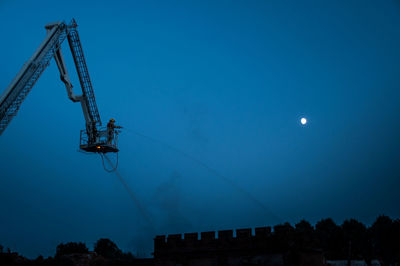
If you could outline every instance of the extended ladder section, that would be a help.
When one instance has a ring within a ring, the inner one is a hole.
[[[45,39],[34,54],[27,63],[26,62],[20,71],[11,83],[0,97],[0,135],[2,134],[12,119],[17,113],[22,103],[34,85],[48,65],[55,53],[60,47],[67,35],[67,27],[64,23],[60,23],[57,27],[52,28],[48,33]]]
[[[76,29],[77,26],[74,20],[73,20],[68,36],[68,40],[75,64],[78,74],[83,94],[84,98],[86,98],[88,110],[92,120],[97,126],[101,126],[101,121],[97,106],[93,89],[88,70],[84,56],[83,51],[77,30]]]

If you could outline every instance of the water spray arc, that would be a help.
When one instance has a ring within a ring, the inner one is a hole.
[[[279,217],[279,216],[275,214],[263,203],[255,197],[250,193],[228,178],[215,169],[211,167],[207,164],[186,152],[172,146],[162,141],[133,130],[127,130],[127,134],[131,133],[146,139],[150,141],[161,145],[169,149],[194,162],[205,169],[209,172],[223,181],[234,189],[238,192],[244,197],[246,198],[259,208],[263,210],[269,217],[273,218],[275,222],[280,223],[284,220]]]

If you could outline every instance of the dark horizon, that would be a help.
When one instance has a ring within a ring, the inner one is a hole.
[[[168,252],[179,251],[178,246],[171,250],[162,250],[173,240],[180,239],[183,252],[184,243],[203,240],[213,239],[217,241],[227,238],[239,239],[248,239],[249,236],[258,239],[269,239],[274,242],[268,244],[271,253],[287,252],[289,250],[305,250],[310,249],[321,250],[326,260],[349,260],[348,247],[351,240],[353,252],[350,256],[352,260],[366,260],[377,259],[386,263],[396,261],[400,251],[396,245],[400,232],[400,219],[394,219],[381,214],[370,227],[354,219],[347,219],[341,224],[337,224],[330,218],[321,219],[314,226],[304,219],[292,225],[287,222],[270,226],[251,228],[229,229],[222,229],[214,231],[200,232],[182,232],[177,234],[159,235],[153,236],[155,257],[162,256],[173,256]],[[113,240],[105,238],[99,238],[92,248],[82,241],[72,242],[62,242],[57,245],[54,255],[46,257],[40,256],[28,259],[39,261],[55,259],[60,259],[63,255],[83,254],[94,252],[107,259],[117,259],[128,260],[154,257],[141,254],[134,254],[129,251],[121,250]],[[15,254],[15,251],[0,245],[0,263],[5,261],[1,254]],[[250,247],[243,246],[243,251]],[[18,255],[24,257],[23,253]]]

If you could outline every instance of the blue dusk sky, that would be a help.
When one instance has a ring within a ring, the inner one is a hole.
[[[112,117],[124,128],[120,136],[119,173],[131,190],[129,195],[116,174],[105,172],[99,155],[86,155],[79,152],[79,133],[85,124],[80,105],[69,100],[53,59],[22,105],[18,113],[0,138],[0,244],[29,257],[54,255],[58,243],[83,240],[91,249],[98,238],[111,238],[122,250],[148,257],[151,252],[154,235],[267,226],[288,221],[293,224],[305,219],[314,224],[323,218],[331,217],[340,225],[345,219],[354,218],[369,225],[381,214],[400,217],[400,38],[400,3],[396,1],[200,1],[34,1],[0,0],[0,94],[4,90],[47,35],[44,27],[48,22],[76,20],[103,125]],[[76,94],[81,91],[67,42],[62,46]],[[300,122],[301,116],[309,120],[304,127]]]

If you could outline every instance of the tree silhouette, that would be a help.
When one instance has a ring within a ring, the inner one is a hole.
[[[341,229],[331,218],[327,218],[320,221],[316,224],[315,229],[316,234],[318,241],[318,246],[324,250],[326,255],[327,259],[342,259],[346,258],[343,248],[343,234]]]
[[[300,221],[300,222],[295,225],[295,243],[296,247],[309,248],[313,248],[317,246],[317,244],[314,227],[307,221],[303,220]]]
[[[364,224],[361,223],[354,219],[343,221],[342,228],[345,244],[347,248],[347,256],[348,260],[355,259],[362,259],[366,253],[365,251],[367,247],[368,240],[367,235],[367,230]]]
[[[384,265],[388,265],[393,264],[396,258],[396,253],[398,253],[398,237],[397,239],[399,233],[398,228],[398,221],[394,223],[391,218],[387,216],[381,215],[376,220],[371,227],[372,244],[374,248],[374,253],[381,261]]]
[[[400,220],[398,219],[392,222],[394,223],[392,224],[394,233],[393,234],[393,238],[399,241],[400,237]],[[394,247],[394,248],[395,256],[394,254],[396,264],[399,265],[400,265],[400,246],[397,241],[397,243]]]
[[[71,254],[82,253],[87,253],[89,252],[88,249],[84,243],[80,242],[79,243],[73,242],[68,242],[70,243],[62,244],[62,243],[58,245],[56,251],[56,255],[54,256],[59,257],[65,255]]]
[[[121,258],[123,254],[122,252],[117,246],[114,242],[108,239],[102,238],[97,241],[94,248],[94,251],[98,254],[106,258],[110,259],[114,259]]]

